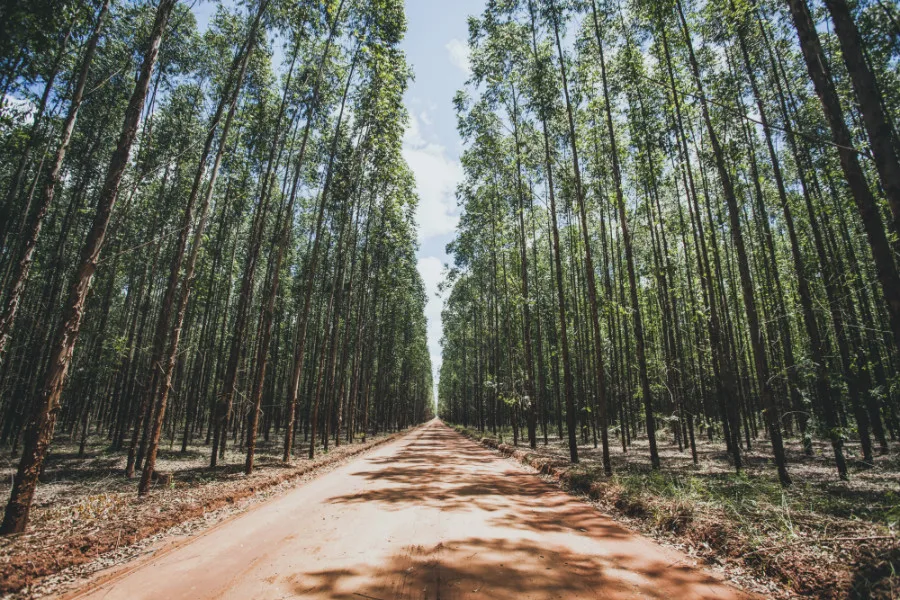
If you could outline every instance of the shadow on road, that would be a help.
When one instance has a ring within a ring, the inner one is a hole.
[[[361,563],[353,567],[296,574],[288,579],[294,593],[303,596],[388,600],[414,598],[520,600],[531,598],[715,598],[742,597],[737,592],[696,568],[684,565],[656,545],[625,530],[587,504],[578,501],[549,484],[486,451],[437,422],[395,453],[362,461],[367,468],[351,473],[370,482],[352,494],[330,497],[326,502],[341,504],[375,503],[392,512],[426,506],[440,511],[443,516],[472,524],[460,537],[431,547],[409,546],[378,564]]]
[[[723,598],[721,584],[709,576],[699,576],[694,569],[658,561],[642,561],[641,577],[629,571],[632,558],[619,555],[591,556],[543,546],[533,542],[472,538],[463,538],[428,548],[409,546],[382,565],[359,564],[355,567],[297,575],[291,578],[292,592],[302,597],[309,595],[346,600],[365,598],[383,600],[431,599],[514,600],[549,598]],[[645,576],[658,579],[661,584],[654,586],[640,585]]]

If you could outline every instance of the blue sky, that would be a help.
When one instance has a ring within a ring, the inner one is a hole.
[[[429,348],[435,376],[436,388],[441,360],[440,345],[442,300],[436,297],[444,266],[449,260],[444,247],[452,239],[458,216],[454,189],[463,176],[459,158],[462,148],[456,129],[456,119],[452,103],[455,92],[462,88],[468,76],[467,19],[469,15],[481,13],[485,0],[406,0],[408,31],[403,47],[416,75],[404,99],[410,114],[410,121],[404,141],[404,156],[415,174],[420,200],[418,215],[420,249],[418,253],[418,267],[430,298],[427,308]]]
[[[429,300],[427,308],[429,350],[434,371],[435,391],[441,362],[440,348],[442,299],[436,296],[444,266],[449,260],[444,247],[452,239],[458,216],[454,189],[463,176],[459,158],[462,148],[456,129],[456,118],[451,101],[456,91],[462,88],[468,76],[467,17],[482,12],[485,0],[406,0],[408,31],[402,46],[416,74],[404,98],[410,119],[403,145],[404,156],[416,176],[420,204],[417,214],[419,233],[418,269],[424,281]],[[201,0],[193,8],[202,30],[215,10],[217,1]]]

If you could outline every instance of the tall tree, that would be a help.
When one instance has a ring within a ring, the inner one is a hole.
[[[99,194],[94,220],[81,252],[81,257],[66,303],[62,319],[53,338],[51,352],[39,394],[35,399],[33,415],[27,431],[22,456],[0,530],[3,534],[24,531],[26,526],[37,480],[48,448],[52,439],[61,396],[77,339],[84,311],[84,305],[102,249],[112,210],[118,197],[120,183],[128,162],[162,39],[176,0],[161,0],[156,10],[156,14],[135,87],[130,99],[116,149],[111,159],[103,185]]]

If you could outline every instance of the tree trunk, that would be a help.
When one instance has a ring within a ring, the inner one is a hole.
[[[900,275],[895,264],[878,206],[862,171],[843,113],[806,0],[787,0],[806,64],[838,151],[842,168],[861,217],[875,261],[878,277],[887,305],[891,329],[896,347],[900,351]],[[871,140],[873,146],[881,140],[885,132]],[[875,90],[864,90],[866,94],[875,93]],[[881,159],[886,158],[884,152],[879,152]]]
[[[780,482],[784,487],[792,484],[787,469],[782,437],[780,412],[770,385],[768,361],[765,351],[766,345],[759,322],[748,259],[741,229],[740,214],[730,174],[726,165],[724,155],[710,117],[706,97],[700,76],[699,68],[693,50],[688,26],[679,0],[676,5],[687,45],[691,68],[700,97],[701,110],[715,159],[719,178],[722,186],[728,211],[732,239],[737,257],[741,286],[760,396],[762,402]]]
[[[104,0],[97,17],[96,24],[87,43],[78,74],[77,82],[71,98],[69,109],[61,132],[59,144],[36,210],[29,220],[23,233],[24,245],[9,286],[9,293],[4,311],[0,318],[0,360],[6,347],[34,257],[35,251],[45,217],[53,200],[63,164],[83,97],[87,79],[102,29],[104,20],[109,8],[110,0]],[[47,101],[44,97],[42,104]]]
[[[99,196],[96,214],[81,254],[80,263],[70,291],[62,319],[54,336],[50,359],[28,428],[23,453],[0,530],[0,535],[25,531],[35,488],[47,450],[51,442],[61,397],[84,312],[84,304],[100,254],[113,207],[117,199],[120,182],[127,166],[162,38],[170,15],[177,0],[161,0],[157,8],[154,22],[137,81],[126,110],[124,123]]]
[[[570,459],[573,464],[578,462],[574,399],[574,388],[570,365],[567,323],[562,267],[559,244],[559,236],[552,164],[546,114],[546,108],[542,107],[541,117],[543,136],[545,167],[547,178],[547,186],[550,202],[552,240],[558,307],[560,348],[564,374],[564,387]],[[538,59],[537,35],[533,1],[529,0],[529,8],[531,16],[532,42],[534,57]]]

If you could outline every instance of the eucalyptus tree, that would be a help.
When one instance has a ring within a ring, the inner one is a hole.
[[[782,485],[790,485],[791,480],[787,470],[782,438],[780,412],[771,387],[769,366],[765,348],[766,344],[760,325],[753,283],[742,228],[738,203],[732,176],[726,164],[718,133],[713,125],[698,63],[695,55],[689,26],[680,2],[676,0],[675,11],[688,53],[689,62],[694,81],[700,100],[701,111],[714,158],[718,176],[728,210],[730,229],[737,258],[742,293],[757,380],[776,463]]]
[[[625,255],[629,289],[642,398],[644,403],[646,424],[650,449],[651,463],[654,468],[659,468],[659,459],[655,436],[656,425],[653,414],[652,394],[648,375],[646,343],[644,331],[644,326],[638,294],[632,234],[629,227],[624,196],[618,146],[613,122],[612,109],[606,63],[603,47],[603,38],[596,3],[591,5],[591,15],[599,60],[602,96],[612,171],[612,176],[615,193],[615,202]],[[626,53],[630,52],[633,48],[630,43],[626,47]]]
[[[525,125],[522,114],[524,98],[522,89],[529,84],[526,72],[521,68],[529,53],[527,29],[512,21],[500,22],[496,17],[479,23],[483,31],[473,31],[473,40],[484,40],[483,47],[476,43],[473,56],[473,84],[481,84],[485,86],[484,98],[495,110],[502,106],[505,112],[505,117],[512,125],[513,135],[511,140],[515,162],[515,172],[513,184],[516,191],[515,202],[510,208],[517,217],[520,270],[523,350],[525,366],[524,397],[527,404],[529,445],[535,449],[537,441],[537,414],[542,402],[542,391],[536,384],[536,375],[533,346],[534,326],[531,310],[532,300],[529,290],[529,270],[525,222],[526,216],[526,171],[523,154],[525,150],[522,130]]]
[[[586,204],[587,200],[582,182],[581,167],[579,163],[578,142],[574,113],[577,109],[571,101],[567,71],[566,58],[561,42],[560,29],[565,14],[562,6],[558,6],[556,0],[550,0],[544,10],[544,18],[548,21],[555,43],[565,109],[568,126],[568,138],[574,178],[574,192],[578,210],[584,253],[585,270],[590,308],[591,327],[594,339],[596,359],[596,383],[599,400],[599,425],[601,429],[604,472],[610,476],[611,470],[607,433],[608,424],[605,373],[601,336],[597,295],[596,277],[589,230]],[[644,386],[647,424],[652,465],[657,469],[659,462],[655,438],[655,428],[648,385]],[[636,334],[641,340],[641,329],[636,326]],[[643,345],[639,342],[639,354],[643,349]],[[642,386],[645,379],[642,375]],[[626,234],[626,249],[628,247]]]
[[[21,235],[23,242],[19,257],[10,257],[18,263],[9,282],[5,308],[0,318],[0,358],[2,358],[31,267],[35,250],[45,217],[53,199],[84,94],[88,76],[109,7],[109,0],[104,0],[95,18],[95,24],[85,47],[68,111],[53,160],[34,213],[27,217],[26,226]],[[11,204],[17,190],[17,185],[14,180],[9,186],[9,198],[7,204]],[[4,219],[4,229],[8,227],[12,220],[8,212]],[[39,124],[40,120],[37,116],[33,119],[35,126]],[[52,81],[48,81],[46,85],[48,91],[52,86]],[[41,100],[42,105],[46,105],[46,93]],[[27,152],[23,152],[22,161],[27,160]],[[27,206],[23,212],[27,215],[30,211]],[[6,245],[0,241],[0,247]]]
[[[851,466],[842,448],[849,437],[859,440],[864,466],[896,427],[896,349],[893,328],[891,238],[880,213],[890,209],[890,185],[885,178],[887,127],[875,141],[868,126],[896,117],[896,79],[889,66],[898,51],[890,42],[891,12],[825,2],[836,28],[835,35],[816,25],[806,3],[789,2],[800,45],[786,32],[787,13],[777,3],[736,1],[718,5],[674,2],[529,0],[491,3],[470,25],[473,75],[456,100],[466,177],[457,194],[462,210],[457,237],[448,247],[456,262],[448,277],[440,408],[449,419],[483,427],[485,408],[492,431],[511,427],[515,444],[522,415],[492,407],[499,386],[525,372],[524,386],[549,395],[535,409],[542,420],[557,391],[557,423],[567,420],[570,458],[577,459],[577,423],[585,443],[590,427],[618,433],[625,453],[637,435],[637,416],[644,418],[652,468],[658,465],[653,445],[660,423],[671,427],[672,442],[698,460],[697,426],[714,442],[720,433],[737,470],[744,465],[743,453],[767,437],[781,484],[790,485],[785,441],[798,433],[801,451],[811,454],[815,435],[830,439],[839,477],[847,478]],[[506,294],[508,265],[519,271],[515,302]],[[555,298],[557,318],[546,320],[540,298]],[[854,73],[829,58],[840,49],[847,63],[866,67]],[[605,406],[612,398],[605,419],[587,411]],[[857,150],[868,138],[873,155]],[[870,293],[872,282],[880,282],[883,294]]]
[[[115,152],[113,153],[97,203],[97,209],[92,226],[81,252],[80,264],[73,280],[62,319],[54,336],[48,365],[40,392],[34,403],[34,413],[26,435],[24,449],[0,532],[5,534],[24,531],[37,481],[47,449],[51,442],[60,399],[84,312],[84,304],[100,255],[113,207],[116,202],[122,177],[128,163],[163,36],[176,0],[162,0],[157,7],[155,19],[139,71],[139,76],[131,96]]]
[[[562,261],[560,249],[555,187],[553,180],[553,156],[551,152],[548,124],[554,110],[554,88],[550,60],[550,51],[546,43],[538,44],[538,24],[534,0],[529,0],[527,7],[532,43],[531,65],[529,71],[532,82],[533,97],[531,101],[541,123],[544,146],[544,165],[550,214],[559,324],[559,343],[563,368],[563,376],[570,459],[573,463],[578,461],[575,421],[574,386],[570,360],[567,328],[568,324],[563,278]]]
[[[25,453],[7,512],[11,526],[21,530],[55,426],[86,455],[88,444],[108,440],[112,453],[127,449],[126,476],[142,468],[139,495],[153,491],[160,448],[180,436],[182,452],[205,440],[215,462],[231,436],[246,454],[245,470],[252,471],[261,438],[282,435],[287,459],[297,431],[315,429],[340,438],[405,427],[430,418],[431,374],[425,333],[423,285],[415,267],[415,183],[401,155],[405,117],[402,100],[411,72],[399,47],[406,27],[402,4],[394,1],[345,0],[319,4],[296,0],[262,0],[218,8],[202,35],[190,7],[176,2],[121,4],[98,1],[66,13],[53,36],[29,30],[26,54],[3,57],[3,84],[11,99],[0,132],[0,142],[13,158],[0,172],[4,185],[21,176],[14,201],[30,205],[36,190],[46,190],[3,248],[3,297],[18,319],[4,318],[4,359],[0,365],[0,437],[16,455],[24,435]],[[32,121],[15,107],[32,99],[37,80],[45,87],[48,111]],[[13,18],[51,24],[42,4]],[[284,41],[284,63],[273,65],[272,33]],[[68,302],[61,297],[68,270],[77,271]],[[85,205],[100,190],[100,203],[92,223]],[[70,249],[79,236],[89,240],[80,260]],[[326,409],[313,419],[315,382]],[[34,155],[43,146],[54,162],[47,170]],[[130,77],[136,59],[143,60],[136,89]],[[57,319],[62,322],[55,337],[43,323]],[[94,269],[97,273],[96,293],[86,295]],[[105,179],[97,163],[110,160]],[[33,147],[20,143],[33,131]],[[113,117],[126,121],[118,132]],[[298,394],[302,374],[307,388]]]
[[[146,494],[149,490],[154,470],[160,435],[162,430],[183,325],[191,292],[196,264],[206,227],[211,199],[214,192],[226,146],[226,141],[235,116],[239,95],[262,20],[269,1],[260,0],[259,4],[248,30],[247,38],[236,59],[237,73],[229,72],[223,93],[210,124],[204,148],[184,214],[184,222],[171,266],[169,279],[156,327],[167,327],[172,320],[171,332],[161,332],[160,337],[169,339],[165,354],[151,362],[151,378],[161,378],[157,386],[151,386],[151,398],[150,413],[154,420],[148,424],[148,448],[139,488],[139,494]],[[191,243],[191,250],[184,268],[177,305],[173,306],[175,288],[184,257],[187,235],[193,219],[192,211],[199,189],[214,134],[225,104],[229,107],[221,130],[219,145],[206,186],[206,190],[199,209]],[[289,69],[285,85],[287,89],[290,85],[292,69]],[[275,121],[276,128],[280,127],[282,115],[278,114]],[[174,307],[174,319],[170,314]]]
[[[303,306],[297,323],[295,335],[298,341],[295,346],[294,363],[291,379],[288,390],[288,402],[290,414],[289,423],[293,424],[300,382],[302,374],[306,347],[307,321],[310,310],[313,290],[319,258],[328,189],[333,175],[332,171],[340,127],[339,121],[332,139],[325,180],[318,195],[312,246],[306,267],[306,280]],[[325,42],[319,69],[323,69],[342,21],[342,11],[344,4],[343,0],[335,12],[328,29],[328,36]],[[293,435],[287,435],[285,439],[283,459],[286,463],[290,459]],[[313,114],[314,104],[310,103],[308,108],[307,121],[309,123]],[[347,91],[345,91],[341,103],[342,109],[345,103]],[[350,80],[348,76],[345,89],[349,91]],[[311,442],[310,451],[314,447]]]
[[[830,128],[847,184],[856,203],[874,257],[879,280],[886,302],[895,344],[900,350],[900,278],[879,208],[860,164],[858,154],[853,142],[825,55],[806,0],[791,0],[788,4],[809,74],[821,103],[823,112]],[[877,152],[877,164],[893,210],[896,216],[896,162],[895,149],[889,147],[890,129],[873,131],[873,127],[878,124],[880,111],[873,110],[873,103],[877,101],[878,88],[871,81],[864,61],[860,62],[859,50],[853,43],[852,26],[841,18],[840,36],[844,50],[850,52],[845,58],[851,66],[863,70],[852,77],[858,96],[862,92],[861,103],[865,107],[864,120],[869,130],[870,140]],[[842,14],[838,2],[831,4]]]

